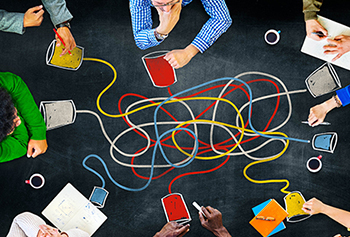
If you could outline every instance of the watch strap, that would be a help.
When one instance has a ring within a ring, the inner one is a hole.
[[[55,26],[56,29],[63,27],[69,27],[67,28],[71,29],[70,22],[69,21],[65,21],[65,22],[60,23],[56,25]]]

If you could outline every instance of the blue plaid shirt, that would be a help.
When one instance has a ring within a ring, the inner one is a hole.
[[[201,0],[204,7],[210,18],[203,26],[201,30],[192,42],[193,45],[202,53],[212,45],[220,36],[223,33],[229,28],[232,22],[225,0]],[[130,0],[130,8],[134,39],[138,47],[143,50],[158,45],[162,42],[157,40],[154,34],[155,29],[151,29],[153,23],[151,13],[151,0]],[[182,6],[189,4],[193,0],[182,0]]]

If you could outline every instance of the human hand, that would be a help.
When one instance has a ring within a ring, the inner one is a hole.
[[[40,229],[37,235],[37,237],[69,237],[65,234],[60,234],[57,229],[47,225],[40,225],[39,227]]]
[[[23,22],[23,26],[26,27],[40,26],[42,22],[43,18],[44,11],[42,5],[38,6],[28,9],[24,15]]]
[[[327,40],[329,44],[330,45],[325,45],[323,48],[325,49],[324,53],[327,54],[338,54],[332,60],[333,62],[340,58],[341,56],[350,51],[350,36],[341,35],[335,37],[334,40],[330,39]]]
[[[190,45],[185,48],[186,49],[177,50],[173,50],[167,53],[164,57],[164,59],[168,61],[170,65],[176,69],[180,68],[186,65],[199,51],[196,47],[191,44]]]
[[[30,139],[28,143],[27,153],[27,157],[29,158],[31,157],[35,158],[37,156],[46,152],[48,145],[46,140],[34,140]]]
[[[327,37],[328,36],[328,32],[327,31],[317,20],[313,19],[311,20],[307,20],[306,23],[306,32],[308,37],[313,39],[317,41],[321,40]],[[319,35],[314,33],[320,32],[324,35],[323,36],[319,36]]]
[[[325,104],[323,103],[318,105],[317,105],[311,108],[310,111],[308,118],[308,122],[310,126],[316,126],[323,122],[325,118],[327,113],[327,109],[325,108]]]
[[[308,120],[310,126],[316,126],[323,122],[327,113],[333,109],[342,105],[342,103],[338,97],[337,95],[333,96],[333,97],[326,101],[321,104],[315,106],[310,109]]]
[[[302,210],[307,213],[314,215],[315,214],[322,213],[324,212],[325,204],[318,200],[319,199],[313,198],[303,204],[303,206]]]
[[[73,36],[71,33],[69,28],[67,27],[61,27],[57,29],[57,31],[60,36],[64,42],[65,47],[61,54],[59,55],[61,56],[65,55],[67,52],[73,50],[76,46],[76,44]],[[57,43],[56,46],[59,47],[62,43],[56,34],[56,39]]]
[[[181,1],[175,5],[171,5],[163,7],[156,7],[159,17],[159,25],[156,29],[157,32],[164,35],[169,34],[173,29],[179,20],[182,7],[181,5]]]
[[[164,225],[162,229],[158,232],[156,234],[154,237],[181,237],[185,235],[189,230],[190,225],[188,224],[184,226],[179,224],[175,222],[169,222],[165,225]]]
[[[213,233],[215,235],[219,237],[224,236],[231,236],[224,226],[223,225],[222,220],[222,216],[221,212],[216,209],[209,206],[205,207],[201,207],[202,210],[206,217],[206,219],[200,211],[199,214],[199,218],[202,226]]]

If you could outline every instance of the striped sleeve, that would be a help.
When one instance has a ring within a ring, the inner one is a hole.
[[[152,24],[153,24],[151,12],[151,4],[149,0],[130,0],[130,9],[131,17],[133,32],[134,39],[136,44],[139,48],[143,50],[159,45],[162,41],[157,40],[154,34],[155,29],[152,29]]]
[[[33,214],[29,212],[25,212],[16,216],[11,225],[9,233],[8,233],[7,237],[27,237],[25,236],[32,237],[36,237],[40,228],[38,227],[41,225],[45,224],[45,221],[38,216]]]
[[[203,5],[210,18],[203,26],[201,30],[193,41],[192,44],[199,49],[202,54],[206,49],[207,49],[229,28],[232,23],[232,19],[231,19],[229,11],[226,4],[224,0],[202,0]]]

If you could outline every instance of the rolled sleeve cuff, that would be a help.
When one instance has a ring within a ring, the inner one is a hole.
[[[192,44],[202,53],[210,47],[210,44],[209,44],[199,37],[197,37],[193,40]]]
[[[23,27],[24,13],[9,13],[5,12],[7,13],[2,13],[4,14],[3,18],[0,23],[0,30],[7,32],[10,32],[20,34],[24,34],[25,30],[24,25]],[[0,16],[1,18],[1,13]]]
[[[69,13],[71,12],[67,12],[67,13],[59,17],[51,17],[51,20],[54,26],[58,25],[59,24],[67,21],[71,21],[73,18],[73,16]]]
[[[137,37],[135,37],[136,44],[139,48],[143,50],[147,49],[151,47],[157,46],[165,40],[158,41],[154,33],[155,29],[150,29],[148,30],[143,30],[142,33],[141,31]]]
[[[24,13],[18,13],[18,16],[17,16],[20,20],[17,21],[14,25],[16,31],[14,32],[19,34],[23,34],[25,33],[25,29],[23,25],[24,15]]]
[[[31,135],[30,139],[35,140],[46,140],[46,126],[44,123],[44,126],[39,128],[34,129],[36,130],[31,131],[32,135]]]
[[[315,11],[312,11],[308,12],[304,12],[304,19],[305,21],[310,20],[317,19],[317,13]]]
[[[346,87],[336,91],[336,93],[338,97],[342,104],[342,106],[345,106],[349,104],[350,103],[350,99],[349,86]]]

